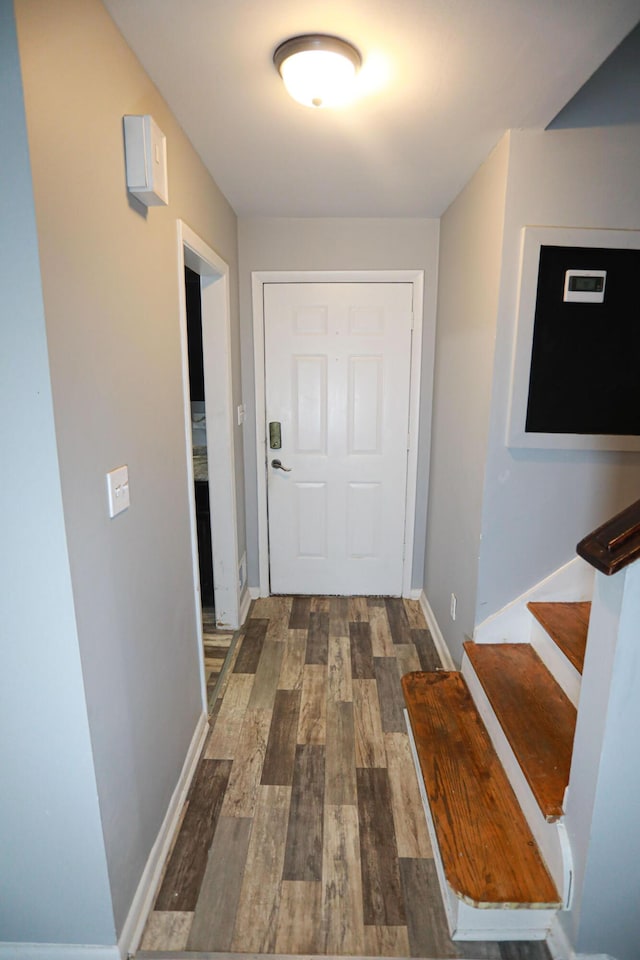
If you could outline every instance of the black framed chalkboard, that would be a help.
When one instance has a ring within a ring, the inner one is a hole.
[[[530,433],[610,435],[640,435],[640,250],[541,245],[540,253],[525,432]],[[607,270],[604,303],[564,302],[563,297],[566,270]]]

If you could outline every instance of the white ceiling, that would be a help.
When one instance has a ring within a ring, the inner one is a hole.
[[[106,6],[238,215],[302,217],[342,216],[439,217],[508,127],[544,128],[640,19],[640,0],[286,0],[104,0]],[[362,82],[379,86],[342,111],[312,110],[290,100],[271,61],[274,48],[286,37],[307,32],[328,32],[350,39],[364,55]]]

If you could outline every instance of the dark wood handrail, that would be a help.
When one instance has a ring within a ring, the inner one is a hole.
[[[576,547],[576,553],[598,570],[607,575],[614,574],[640,557],[640,499],[585,537]]]

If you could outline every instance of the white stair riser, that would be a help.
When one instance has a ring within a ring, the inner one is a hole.
[[[581,675],[571,663],[540,623],[532,617],[531,644],[538,655],[552,675],[576,708],[578,707],[581,682]]]
[[[488,940],[502,941],[517,940],[540,940],[545,939],[557,910],[522,908],[483,909],[471,906],[460,899],[453,891],[447,882],[416,748],[412,730],[406,709],[404,714],[426,820],[433,850],[435,865],[451,938],[459,941]]]
[[[545,940],[557,911],[548,909],[480,909],[471,907],[455,897],[452,891],[448,892],[454,903],[451,908],[456,910],[454,929],[450,931],[451,938],[458,941],[499,940]]]
[[[564,825],[561,821],[547,822],[534,796],[472,664],[464,653],[461,672],[467,684],[476,707],[489,734],[490,738],[546,864],[566,908],[571,894],[572,880],[572,861],[569,843]]]
[[[526,604],[532,601],[558,601],[569,602],[591,599],[593,593],[594,569],[579,557],[574,557],[571,561],[526,591],[499,611],[489,617],[475,627],[473,638],[476,643],[529,642],[531,616]]]

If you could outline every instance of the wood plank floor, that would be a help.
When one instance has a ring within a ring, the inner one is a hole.
[[[483,960],[551,960],[545,943],[453,943],[449,937],[407,735],[402,720],[401,676],[411,670],[436,668],[440,662],[418,602],[393,598],[272,597],[255,601],[219,689],[211,719],[211,728],[137,956],[221,953],[443,958]]]
[[[210,713],[214,706],[217,696],[218,684],[227,658],[232,652],[235,636],[234,632],[217,629],[214,609],[205,607],[202,610],[202,619],[205,677],[208,704]]]

